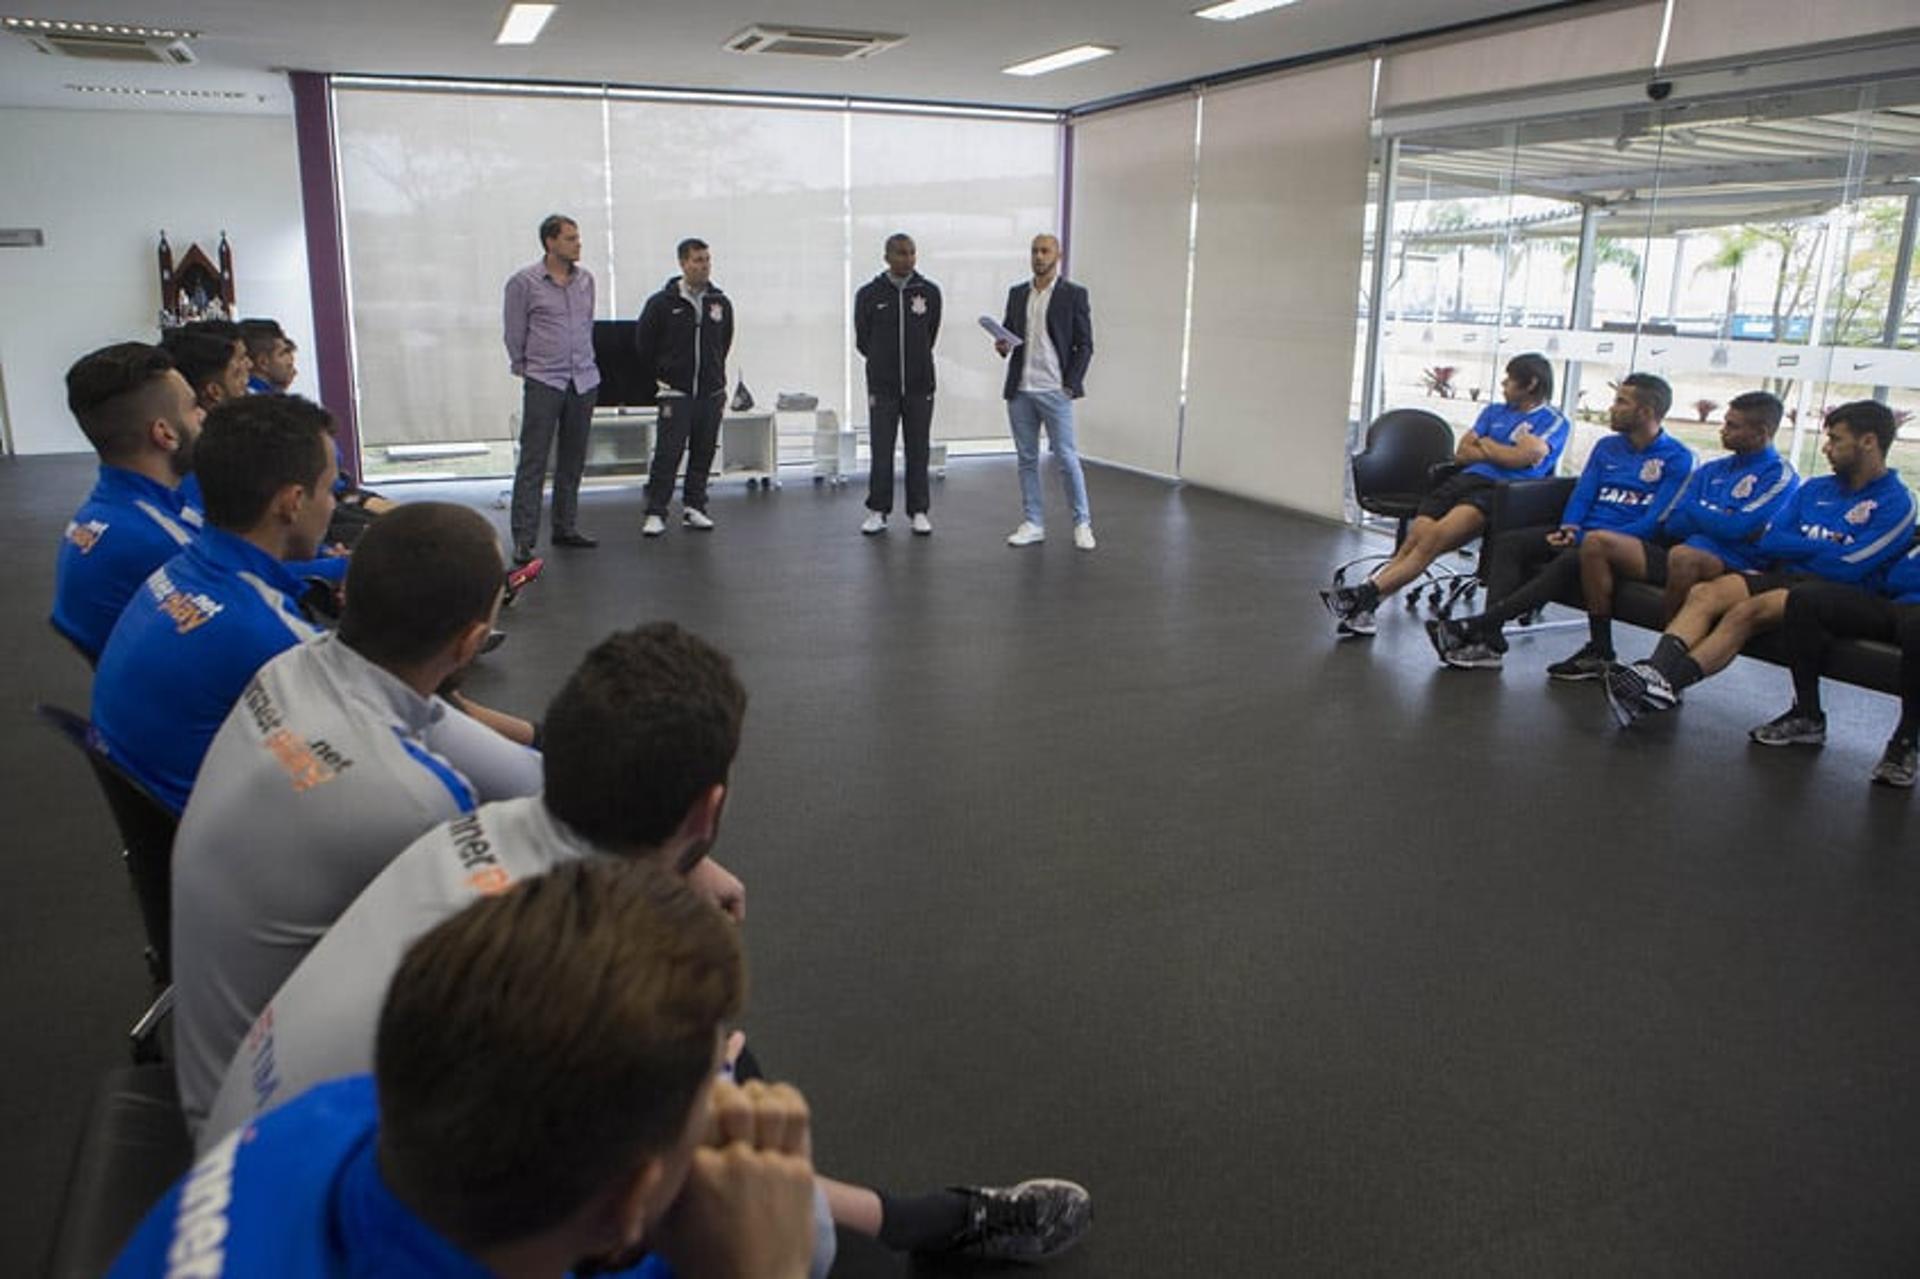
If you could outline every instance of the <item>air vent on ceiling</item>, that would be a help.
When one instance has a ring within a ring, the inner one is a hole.
[[[199,34],[192,31],[103,23],[11,17],[0,19],[0,26],[30,42],[42,54],[98,61],[156,63],[167,65],[193,65],[197,60],[188,42]]]
[[[850,60],[869,57],[898,45],[905,40],[905,36],[815,29],[752,25],[727,40],[724,47],[731,52],[750,55],[781,55],[832,60]]]

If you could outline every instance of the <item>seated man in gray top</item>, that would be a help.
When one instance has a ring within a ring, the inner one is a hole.
[[[502,590],[502,562],[494,531],[483,517],[463,507],[426,501],[397,508],[369,529],[353,559],[340,631],[289,650],[260,668],[222,725],[202,765],[176,839],[173,866],[173,967],[176,989],[175,1040],[179,1086],[190,1124],[204,1117],[222,1075],[254,1018],[309,951],[388,861],[425,831],[486,801],[536,793],[542,781],[539,755],[446,704],[433,690],[472,660],[488,636]]]
[[[426,833],[382,871],[261,1012],[230,1066],[198,1139],[203,1150],[262,1111],[316,1084],[367,1070],[372,1060],[381,995],[409,941],[476,899],[566,863],[601,854],[649,860],[678,871],[737,918],[745,913],[739,883],[706,856],[718,832],[747,699],[728,658],[676,626],[665,622],[614,635],[593,650],[549,706],[545,722],[543,795],[490,804]],[[1067,1180],[1033,1180],[1008,1188],[959,1188],[918,1195],[893,1195],[822,1178],[820,1184],[834,1223],[876,1237],[893,1249],[1025,1260],[1044,1260],[1077,1242],[1090,1222],[1088,1192]],[[831,1261],[832,1232],[826,1230],[816,1263]]]

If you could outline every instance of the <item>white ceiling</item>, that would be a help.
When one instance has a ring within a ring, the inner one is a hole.
[[[958,103],[1064,108],[1252,66],[1541,8],[1543,0],[1309,0],[1237,22],[1219,24],[1190,16],[1205,0],[682,0],[563,0],[537,45],[505,49],[492,44],[507,0],[0,0],[0,14],[200,30],[196,67],[134,66],[42,56],[18,37],[0,34],[0,105],[287,112],[291,103],[281,69],[768,91]],[[905,34],[906,43],[873,59],[850,63],[733,55],[720,49],[722,41],[753,22]],[[1083,42],[1116,45],[1120,52],[1102,61],[1031,79],[1003,75],[1002,66]],[[240,91],[240,102],[78,94],[65,86],[77,83]]]

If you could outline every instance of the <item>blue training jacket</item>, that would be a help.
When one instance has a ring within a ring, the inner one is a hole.
[[[95,662],[127,602],[151,573],[186,547],[204,526],[201,512],[179,488],[170,487],[131,470],[101,464],[94,489],[69,522],[57,560],[52,625]]]
[[[343,555],[323,555],[310,560],[288,562],[288,566],[297,578],[316,578],[336,584],[343,582],[349,568],[349,558]],[[190,474],[181,482],[180,491],[185,501],[197,512],[204,514],[204,499],[197,475]]]
[[[1496,480],[1509,480],[1537,478],[1553,474],[1570,437],[1571,427],[1565,416],[1552,405],[1544,404],[1524,413],[1501,402],[1490,404],[1483,409],[1472,428],[1474,433],[1502,445],[1513,445],[1520,436],[1530,434],[1547,442],[1547,456],[1534,466],[1523,468],[1504,468],[1489,462],[1475,462],[1464,467],[1462,473],[1477,475]]]
[[[1712,554],[1730,569],[1742,571],[1759,569],[1765,561],[1756,544],[1770,521],[1792,497],[1801,482],[1799,476],[1785,459],[1770,445],[1752,454],[1728,454],[1698,466],[1663,527],[1667,539]]]
[[[298,1279],[333,1277],[411,1276],[420,1279],[486,1279],[491,1273],[433,1230],[390,1192],[380,1173],[376,1156],[378,1120],[374,1080],[365,1074],[320,1086],[221,1140],[150,1210],[110,1271],[110,1279],[174,1276]],[[634,1279],[673,1279],[671,1267],[651,1257],[620,1274]]]
[[[289,567],[239,536],[209,527],[184,551],[155,571],[130,599],[101,654],[93,689],[92,718],[112,758],[149,788],[176,813],[182,811],[208,746],[249,680],[271,657],[319,633],[303,616],[296,601],[303,585]]]
[[[1650,538],[1680,493],[1694,465],[1694,455],[1683,443],[1663,431],[1637,452],[1624,434],[1611,434],[1596,443],[1562,515],[1561,524],[1583,530],[1607,530],[1639,538]]]
[[[1850,584],[1863,584],[1907,549],[1915,523],[1914,499],[1897,473],[1890,471],[1859,490],[1850,490],[1834,475],[1817,476],[1801,485],[1771,523],[1756,546],[1762,557],[1780,567]]]

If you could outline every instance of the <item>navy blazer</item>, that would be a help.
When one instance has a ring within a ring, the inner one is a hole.
[[[1062,384],[1071,399],[1084,396],[1084,378],[1094,351],[1088,290],[1065,279],[1056,279],[1051,291],[1046,318],[1047,334],[1060,363]],[[1024,341],[1010,353],[1002,398],[1011,400],[1019,389],[1024,370],[1027,309],[1032,283],[1030,279],[1010,288],[1003,325]]]

